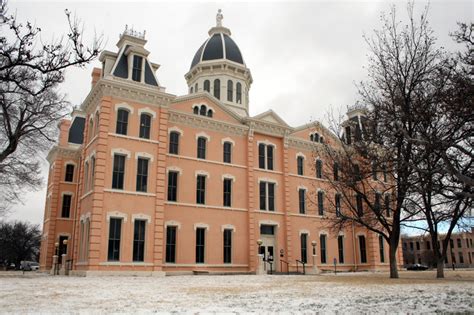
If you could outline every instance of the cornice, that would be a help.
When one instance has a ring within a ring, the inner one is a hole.
[[[74,147],[66,147],[54,146],[49,152],[46,158],[49,163],[53,163],[55,159],[59,156],[67,158],[72,158],[76,159],[80,158],[81,152],[81,146],[73,148]]]
[[[254,132],[273,136],[286,137],[293,129],[293,128],[270,122],[259,120],[252,118],[245,118],[246,124],[247,124],[251,126]]]

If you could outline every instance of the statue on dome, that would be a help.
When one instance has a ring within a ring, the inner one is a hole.
[[[223,17],[222,10],[220,9],[218,9],[218,12],[216,16],[216,26],[218,27],[222,27],[222,23]]]

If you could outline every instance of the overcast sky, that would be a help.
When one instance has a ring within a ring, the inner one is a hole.
[[[195,52],[208,37],[208,29],[214,25],[217,9],[222,8],[224,17],[223,25],[231,29],[232,37],[241,50],[245,63],[251,71],[254,81],[250,90],[250,115],[256,115],[271,108],[292,126],[297,126],[313,120],[323,120],[329,109],[340,111],[357,101],[355,83],[366,79],[367,72],[365,68],[368,51],[362,35],[371,35],[374,29],[380,29],[380,14],[389,10],[392,4],[396,5],[400,20],[406,20],[406,1],[373,1],[237,2],[220,1],[212,2],[161,2],[87,1],[76,2],[70,1],[17,1],[9,0],[9,14],[15,13],[20,21],[30,21],[41,27],[43,42],[59,37],[67,32],[67,22],[64,12],[66,8],[75,13],[84,23],[86,44],[92,40],[95,32],[104,36],[107,50],[116,51],[116,43],[126,24],[139,31],[146,30],[147,48],[150,52],[150,60],[161,65],[157,73],[160,84],[166,87],[168,93],[179,95],[185,94],[187,90],[184,74],[188,71]],[[459,48],[450,38],[448,34],[456,29],[456,21],[468,22],[474,20],[474,7],[472,1],[430,1],[429,21],[438,39],[438,44],[451,51]],[[66,81],[61,88],[72,104],[77,105],[84,100],[90,89],[90,74],[93,67],[97,67],[101,64],[97,61],[84,68],[67,71]],[[25,194],[25,203],[14,207],[8,219],[21,219],[40,224],[43,219],[46,183],[41,191]],[[420,12],[428,2],[416,1],[416,12]],[[47,163],[43,158],[45,182]]]

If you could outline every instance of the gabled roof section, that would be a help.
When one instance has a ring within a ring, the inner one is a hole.
[[[281,117],[272,110],[271,109],[269,110],[264,112],[258,115],[251,117],[252,120],[258,120],[272,123],[281,125],[285,127],[291,128]]]
[[[319,130],[324,133],[323,136],[328,136],[338,141],[340,139],[333,132],[318,121],[315,121],[308,123],[294,128],[293,132],[289,135],[295,135],[295,134],[305,130],[311,131],[315,131]]]

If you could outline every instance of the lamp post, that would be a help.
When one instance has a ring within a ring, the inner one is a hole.
[[[263,242],[261,239],[258,239],[256,243],[257,243],[258,247],[258,252],[257,254],[258,260],[256,273],[257,275],[261,275],[264,274],[264,263],[263,259],[264,255],[262,254],[261,253],[261,246]]]
[[[311,243],[313,251],[312,256],[313,261],[312,272],[310,273],[314,274],[318,274],[318,271],[316,263],[316,246],[317,244],[316,240],[313,240]]]

